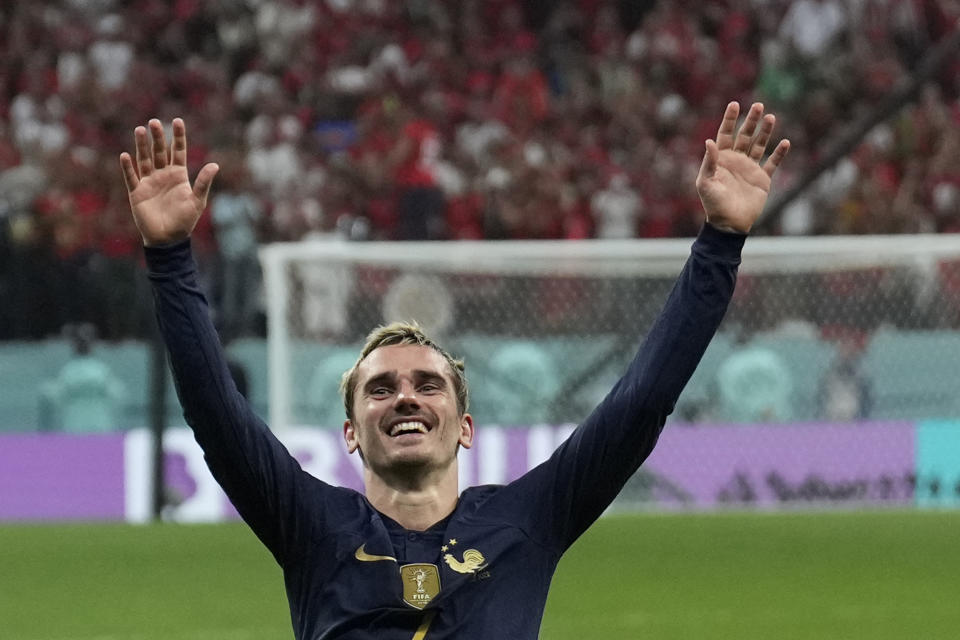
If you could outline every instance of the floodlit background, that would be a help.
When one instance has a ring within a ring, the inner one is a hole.
[[[617,379],[657,312],[703,219],[692,181],[727,101],[762,101],[794,145],[748,248],[731,311],[678,404],[656,451],[607,515],[571,551],[556,576],[542,637],[952,638],[958,625],[960,466],[960,198],[960,5],[948,0],[461,1],[319,0],[60,0],[0,5],[0,625],[0,637],[28,640],[290,638],[280,571],[241,523],[208,474],[183,420],[153,331],[151,299],[117,161],[147,118],[187,122],[192,173],[209,160],[223,167],[192,243],[216,322],[248,399],[313,474],[359,490],[359,470],[337,436],[343,413],[335,388],[368,329],[389,319],[416,318],[466,361],[479,433],[477,447],[462,458],[464,484],[508,481],[546,457]],[[161,429],[165,456],[153,455]]]

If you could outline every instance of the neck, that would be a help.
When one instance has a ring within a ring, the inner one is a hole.
[[[426,474],[402,474],[396,473],[386,476],[377,473],[366,467],[364,473],[367,500],[379,511],[394,520],[406,529],[423,531],[452,513],[458,500],[458,477],[456,460],[446,468]]]

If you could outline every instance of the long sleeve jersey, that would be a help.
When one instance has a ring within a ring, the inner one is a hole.
[[[661,312],[626,371],[605,398],[548,460],[509,484],[471,487],[462,492],[453,513],[426,531],[409,531],[376,510],[360,492],[330,485],[306,473],[236,391],[198,279],[188,240],[171,246],[145,249],[158,320],[168,351],[184,415],[202,449],[211,471],[244,519],[282,567],[295,637],[299,640],[333,639],[406,640],[536,639],[552,576],[562,554],[600,515],[651,452],[669,414],[720,323],[733,292],[744,236],[724,233],[706,224],[693,244],[690,255]]]

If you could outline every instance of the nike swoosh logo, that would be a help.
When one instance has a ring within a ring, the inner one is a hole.
[[[384,555],[373,555],[365,552],[365,543],[358,547],[354,554],[356,559],[364,562],[387,561],[397,562],[396,558]]]

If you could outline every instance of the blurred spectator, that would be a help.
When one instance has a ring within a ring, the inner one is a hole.
[[[100,87],[108,92],[119,90],[127,83],[134,59],[134,45],[128,39],[130,34],[126,32],[127,26],[123,17],[116,13],[110,13],[98,18],[95,26],[97,38],[90,46],[88,54],[94,73],[94,79]]]
[[[866,378],[860,371],[860,360],[863,354],[863,346],[859,340],[844,339],[839,342],[835,359],[822,379],[818,394],[821,418],[828,421],[847,422],[868,418],[871,410],[871,390]]]
[[[24,61],[25,68],[22,74],[22,91],[13,97],[9,104],[10,131],[16,148],[25,159],[34,160],[41,160],[46,156],[52,156],[65,151],[69,143],[69,132],[64,123],[67,108],[63,100],[53,87],[53,71],[44,67],[42,58],[37,56]]]
[[[92,324],[68,325],[65,332],[72,343],[73,357],[63,367],[54,379],[45,383],[41,390],[41,422],[44,429],[57,429],[67,432],[104,432],[118,429],[121,425],[123,404],[126,393],[123,383],[114,375],[106,363],[92,354],[93,343],[96,339],[96,331]]]
[[[816,0],[713,0],[709,2],[553,2],[421,0],[417,3],[285,0],[196,2],[5,2],[0,14],[0,219],[7,266],[19,276],[0,275],[0,290],[11,293],[32,323],[0,319],[0,335],[41,337],[68,322],[93,321],[106,340],[139,332],[137,321],[105,318],[140,275],[138,248],[122,244],[115,215],[116,153],[129,145],[129,130],[151,117],[183,116],[191,125],[190,167],[206,157],[241,154],[250,177],[230,192],[261,204],[256,241],[293,240],[341,228],[349,237],[374,239],[656,237],[693,235],[698,204],[681,188],[702,157],[702,141],[714,134],[712,116],[726,100],[764,99],[777,111],[781,134],[795,142],[790,164],[777,178],[781,191],[819,163],[849,113],[862,118],[915,68],[928,49],[954,30],[960,12],[955,3]],[[948,232],[960,231],[960,162],[956,153],[960,128],[960,64],[949,60],[913,104],[906,105],[790,206],[774,229],[782,234]],[[195,238],[204,278],[212,286],[216,232],[206,215]],[[71,297],[31,300],[16,279],[64,285]],[[607,177],[621,170],[638,202],[623,194],[613,197]],[[158,46],[140,46],[147,36]]]
[[[759,97],[769,103],[771,107],[788,108],[796,104],[802,93],[804,80],[800,69],[790,61],[784,44],[778,40],[767,40],[761,48],[761,67],[758,75],[756,89]]]
[[[303,163],[297,142],[303,135],[303,126],[295,116],[287,114],[277,118],[261,113],[252,119],[246,129],[247,158],[246,163],[254,188],[274,199],[281,199],[291,191],[303,177]]]
[[[779,28],[779,36],[793,48],[803,58],[810,59],[822,56],[847,26],[847,17],[841,4],[835,0],[792,0]]]
[[[120,340],[143,335],[152,320],[152,308],[145,297],[146,277],[141,263],[142,253],[141,243],[129,210],[126,193],[120,184],[115,186],[102,210],[97,228],[98,251],[91,263],[91,275],[95,288],[92,294],[97,302],[97,312],[94,316],[102,338],[108,340]],[[112,164],[103,171],[114,170]]]
[[[621,172],[617,172],[610,177],[606,188],[597,192],[591,200],[591,210],[595,219],[596,227],[596,237],[610,239],[632,238],[636,236],[637,221],[642,212],[642,202],[637,194],[630,188],[628,176]]]
[[[258,227],[263,217],[262,207],[254,196],[242,189],[249,179],[242,163],[236,156],[222,160],[216,188],[210,203],[210,212],[219,253],[218,269],[220,286],[218,310],[219,329],[227,342],[237,336],[250,335],[255,328],[258,311],[257,307],[261,283],[258,255]]]
[[[394,169],[394,181],[398,191],[397,209],[398,221],[398,240],[416,240],[439,239],[444,236],[444,196],[438,184],[437,170],[443,153],[443,143],[440,133],[430,120],[416,116],[403,102],[396,102],[389,115],[395,138],[393,146],[389,151],[389,163]]]

